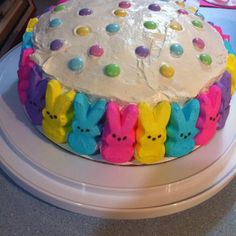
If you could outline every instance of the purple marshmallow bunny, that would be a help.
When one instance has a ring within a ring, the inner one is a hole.
[[[221,117],[218,123],[217,129],[222,129],[224,126],[229,113],[230,108],[231,92],[231,75],[226,71],[225,71],[219,82],[218,81],[217,85],[221,90],[222,93],[221,104],[220,108],[219,113],[221,116]]]
[[[32,69],[30,76],[30,87],[28,93],[27,100],[25,106],[27,112],[31,120],[34,125],[42,125],[42,110],[45,106],[45,97],[48,80],[46,79],[42,80],[42,76],[41,73],[36,66]]]

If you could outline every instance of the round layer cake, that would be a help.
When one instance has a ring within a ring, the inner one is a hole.
[[[31,19],[23,38],[22,52],[18,74],[19,78],[18,88],[20,99],[34,125],[42,127],[42,132],[51,140],[57,143],[68,145],[69,149],[80,155],[93,155],[99,153],[102,159],[114,163],[125,163],[134,159],[141,163],[156,163],[166,157],[179,157],[190,153],[196,146],[205,145],[211,140],[217,129],[223,128],[229,112],[231,96],[235,88],[235,56],[231,53],[228,57],[229,38],[222,33],[220,28],[204,21],[204,17],[192,8],[186,8],[183,2],[142,0],[132,1],[107,0],[105,4],[103,0],[72,0],[70,1],[61,1],[57,6],[53,6],[38,18]]]

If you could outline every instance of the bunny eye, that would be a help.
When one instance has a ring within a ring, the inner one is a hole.
[[[34,101],[33,104],[34,106],[38,106],[37,105]]]
[[[49,115],[50,115],[49,111],[45,112]]]
[[[213,120],[213,118],[211,117],[208,119]]]
[[[86,129],[86,132],[90,132],[90,129]]]
[[[28,102],[32,105],[34,103],[31,101]]]
[[[152,141],[155,141],[156,140],[155,136],[153,139],[152,137]]]
[[[159,136],[158,134],[158,138],[161,138],[162,137],[161,133]]]
[[[147,136],[148,139],[152,139],[151,138],[150,134],[149,136]]]
[[[55,114],[54,117],[53,115],[54,119],[57,119],[57,116]]]
[[[114,132],[112,135],[113,138],[116,138],[116,134]]]
[[[191,132],[189,132],[188,135],[189,137],[191,134]]]
[[[76,128],[80,130],[80,126],[76,126],[78,127]]]
[[[182,133],[181,132],[180,137],[183,137],[185,135]]]
[[[79,130],[82,132],[84,132],[84,129]]]
[[[127,136],[125,136],[124,135],[123,140],[126,140],[127,138]]]

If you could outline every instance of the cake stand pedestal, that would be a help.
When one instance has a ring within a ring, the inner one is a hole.
[[[236,97],[232,99],[230,114],[224,129],[217,132],[210,144],[195,151],[184,157],[167,162],[148,166],[119,166],[97,162],[73,155],[50,142],[34,128],[26,117],[17,97],[17,70],[20,51],[19,45],[0,60],[0,129],[1,134],[0,141],[0,160],[1,168],[18,184],[23,188],[39,198],[54,205],[74,212],[106,218],[128,219],[147,218],[175,213],[194,206],[210,198],[224,187],[236,174],[236,147],[235,143]]]

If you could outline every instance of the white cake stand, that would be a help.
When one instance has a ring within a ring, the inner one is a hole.
[[[0,125],[1,129],[0,146],[0,158],[1,168],[19,185],[34,195],[54,205],[74,212],[106,218],[145,218],[165,215],[184,210],[200,203],[211,197],[219,191],[236,175],[236,147],[235,143],[236,97],[232,100],[230,116],[224,129],[218,132],[208,146],[199,149],[187,156],[169,162],[148,166],[118,166],[101,163],[78,157],[51,143],[34,128],[28,120],[19,102],[16,88],[17,78],[16,72],[21,47],[17,47],[0,60]]]

